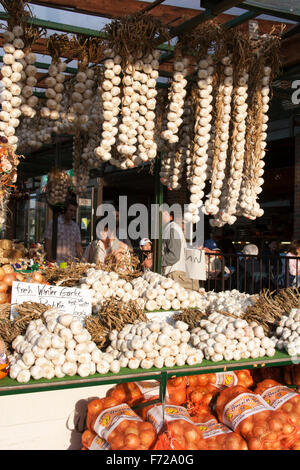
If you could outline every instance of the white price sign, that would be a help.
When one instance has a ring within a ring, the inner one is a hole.
[[[92,314],[91,290],[86,290],[74,287],[63,287],[48,285],[20,282],[13,282],[12,289],[12,295],[11,304],[21,304],[25,302],[34,302],[46,305],[60,310],[65,313],[70,313],[82,320],[88,315]],[[11,314],[12,318],[14,317],[15,313],[12,305]]]

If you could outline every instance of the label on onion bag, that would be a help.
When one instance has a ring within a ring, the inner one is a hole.
[[[190,418],[188,411],[183,407],[175,405],[157,405],[148,410],[146,420],[153,424],[157,433],[158,434],[162,429],[165,422],[169,422],[175,420],[184,420],[194,425]]]
[[[98,436],[96,436],[93,440],[89,447],[88,446],[89,450],[110,450],[110,447],[107,441],[106,441],[102,438]]]
[[[224,408],[223,412],[222,421],[225,425],[235,431],[238,426],[242,421],[250,416],[258,413],[264,411],[269,411],[274,409],[266,403],[264,399],[259,395],[254,394],[250,393],[242,393],[229,402]]]
[[[122,404],[107,409],[102,411],[98,416],[94,424],[94,430],[98,435],[106,440],[111,432],[124,420],[141,421],[143,420],[126,404]]]
[[[227,427],[223,424],[222,423],[218,423],[216,419],[212,419],[204,423],[193,423],[202,431],[202,435],[203,439],[208,439],[212,437],[214,437],[218,435],[230,433],[233,431]]]
[[[86,316],[92,313],[92,289],[82,289],[75,287],[61,287],[53,285],[36,284],[23,282],[14,281],[12,285],[11,314],[11,320],[14,320],[18,315],[13,306],[15,304],[21,304],[24,302],[34,302],[46,305],[52,308],[57,308],[63,313],[71,314],[82,322]]]
[[[211,384],[218,388],[221,389],[234,386],[238,384],[238,378],[234,372],[235,371],[231,371],[227,372],[219,372],[215,374],[216,378],[216,382]]]
[[[144,396],[145,399],[152,399],[155,397],[160,396],[160,382],[158,381],[138,381],[140,382],[135,382],[135,383],[138,387],[140,391]],[[166,391],[166,398],[170,398],[169,397],[167,390]]]
[[[266,402],[273,408],[275,409],[279,408],[286,402],[292,398],[300,395],[297,393],[292,391],[287,387],[279,385],[280,386],[276,386],[266,389],[261,395]]]

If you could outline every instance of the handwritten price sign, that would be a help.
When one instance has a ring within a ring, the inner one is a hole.
[[[52,286],[40,284],[35,284],[20,282],[13,282],[12,289],[12,302],[11,317],[14,318],[15,314],[13,307],[13,304],[21,304],[25,302],[34,302],[50,306],[56,308],[65,313],[69,313],[83,320],[84,316],[92,314],[91,291],[78,288]]]

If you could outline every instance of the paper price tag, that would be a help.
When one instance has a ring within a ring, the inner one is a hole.
[[[50,306],[58,309],[64,313],[69,313],[82,320],[88,315],[91,315],[92,311],[91,291],[73,287],[66,287],[52,286],[41,284],[35,284],[17,281],[12,284],[12,296],[11,319],[13,320],[17,314],[12,304],[21,304],[25,302],[34,302]]]

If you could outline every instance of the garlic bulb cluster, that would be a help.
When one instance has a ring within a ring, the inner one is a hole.
[[[174,61],[174,65],[173,66],[174,70],[173,75],[169,97],[170,104],[169,105],[169,111],[167,115],[167,129],[162,132],[162,137],[171,144],[173,144],[179,141],[178,132],[179,128],[183,122],[181,117],[183,113],[184,109],[184,99],[186,95],[186,91],[185,88],[187,84],[187,80],[185,78],[188,72],[188,58],[181,58]]]
[[[263,328],[255,322],[248,324],[247,320],[237,319],[237,320],[215,312],[209,315],[207,319],[200,320],[199,327],[192,329],[191,334],[191,344],[202,351],[205,359],[217,362],[223,360],[230,361],[251,358],[253,359],[261,357],[273,357],[275,354],[275,341],[265,336]]]
[[[37,69],[35,65],[36,59],[36,54],[30,51],[25,54],[24,58],[19,60],[20,64],[22,65],[21,78],[20,84],[22,88],[22,94],[21,98],[22,100],[21,110],[23,115],[30,118],[34,118],[36,114],[36,110],[35,109],[38,103],[38,96],[33,95],[34,89],[37,83],[36,72],[37,74]]]
[[[237,290],[233,289],[217,293],[213,291],[203,292],[203,299],[201,307],[203,311],[213,311],[218,313],[225,312],[240,317],[246,312],[247,307],[254,305],[255,301],[255,297],[251,295],[246,293],[242,293]]]
[[[109,161],[112,157],[111,153],[112,147],[116,142],[116,136],[118,132],[118,128],[121,99],[121,75],[122,70],[121,65],[122,60],[120,56],[114,53],[112,49],[106,49],[104,52],[106,58],[103,63],[104,69],[104,79],[101,85],[101,90],[100,90],[103,109],[103,119],[101,139],[101,144],[94,150],[96,157],[103,161]]]
[[[70,123],[74,123],[76,126],[80,126],[88,122],[89,118],[89,114],[92,106],[94,91],[95,81],[94,79],[95,73],[93,69],[86,69],[78,71],[74,79],[74,89],[72,93],[71,100],[71,105],[68,113],[67,114],[67,119]]]
[[[96,373],[98,364],[102,358],[103,354],[92,340],[89,332],[84,328],[81,321],[70,314],[64,314],[56,309],[52,309],[45,312],[40,319],[33,320],[29,323],[24,336],[18,335],[12,343],[14,353],[9,357],[10,365],[10,377],[22,383],[26,383],[32,378],[36,380],[43,378],[50,379],[56,377],[73,376],[77,374],[83,378]]]
[[[233,88],[233,69],[231,66],[231,56],[225,56],[222,60],[221,79],[218,90],[216,106],[220,111],[220,116],[217,116],[215,124],[215,137],[213,147],[214,158],[213,159],[213,165],[211,175],[211,188],[202,210],[206,215],[215,214],[219,211],[220,197],[222,193],[223,184],[225,177],[225,173],[227,158],[227,153],[229,141],[229,129],[231,118],[231,96]]]
[[[191,163],[190,150],[191,142],[192,114],[191,108],[192,104],[190,98],[185,101],[182,117],[182,125],[179,131],[179,142],[175,148],[175,144],[167,144],[162,162],[160,174],[162,184],[173,190],[179,190],[181,187],[181,180],[185,166],[186,165]]]
[[[47,99],[46,106],[41,109],[41,116],[56,121],[60,118],[60,114],[62,107],[61,103],[63,99],[65,90],[64,83],[67,76],[63,73],[66,71],[67,65],[65,62],[56,62],[52,60],[52,62],[48,69],[48,73],[49,75],[46,79],[46,85],[47,87],[45,93]]]
[[[207,176],[208,144],[211,138],[212,103],[213,97],[212,93],[213,91],[213,74],[214,70],[212,57],[208,55],[198,62],[198,87],[199,99],[198,108],[196,113],[195,130],[195,141],[196,145],[195,154],[195,158],[193,162],[193,172],[189,186],[190,196],[190,202],[189,207],[184,216],[186,222],[198,223],[199,219],[199,209],[202,205],[202,201],[204,194],[205,183]]]
[[[187,290],[171,279],[165,277],[155,273],[145,273],[139,277],[127,282],[121,278],[114,272],[107,272],[93,268],[87,270],[87,275],[80,280],[80,288],[85,289],[92,289],[92,300],[93,312],[96,313],[100,311],[104,301],[110,298],[115,298],[127,302],[131,300],[137,301],[140,307],[151,312],[158,310],[178,310],[182,308],[202,306],[202,295],[200,292]]]
[[[246,125],[247,117],[247,110],[248,106],[247,101],[248,94],[247,94],[249,74],[243,71],[237,79],[237,83],[233,93],[233,110],[232,117],[233,127],[231,149],[229,174],[221,198],[220,211],[212,225],[217,226],[222,226],[226,223],[232,225],[236,220],[237,205],[240,194],[241,186],[243,178],[244,162]]]
[[[66,172],[57,170],[49,173],[48,178],[46,193],[47,200],[50,205],[63,204],[66,200],[70,186],[70,176]]]
[[[291,356],[296,356],[300,355],[300,309],[292,308],[288,316],[287,313],[281,317],[280,324],[277,328],[275,334],[276,348],[280,350],[284,350]]]
[[[181,321],[177,321],[174,326],[170,325],[165,322],[152,321],[148,322],[138,322],[133,325],[129,324],[125,325],[121,331],[112,330],[109,336],[111,342],[106,351],[106,359],[112,366],[113,362],[117,373],[121,367],[127,367],[131,369],[135,369],[140,368],[144,369],[168,367],[201,364],[203,357],[203,353],[197,348],[193,347],[189,344],[190,336],[187,324]]]
[[[8,139],[8,143],[16,148],[18,142],[18,138],[15,134],[20,122],[19,119],[22,113],[21,106],[24,100],[29,97],[26,92],[30,89],[30,95],[32,95],[32,90],[29,86],[28,90],[22,85],[22,79],[28,74],[23,71],[23,66],[21,62],[24,58],[24,53],[23,49],[24,45],[22,38],[24,32],[22,26],[14,26],[12,31],[8,30],[3,33],[5,43],[3,46],[4,51],[3,60],[3,65],[1,71],[2,76],[1,83],[3,88],[0,97],[2,110],[0,112],[0,133]]]

